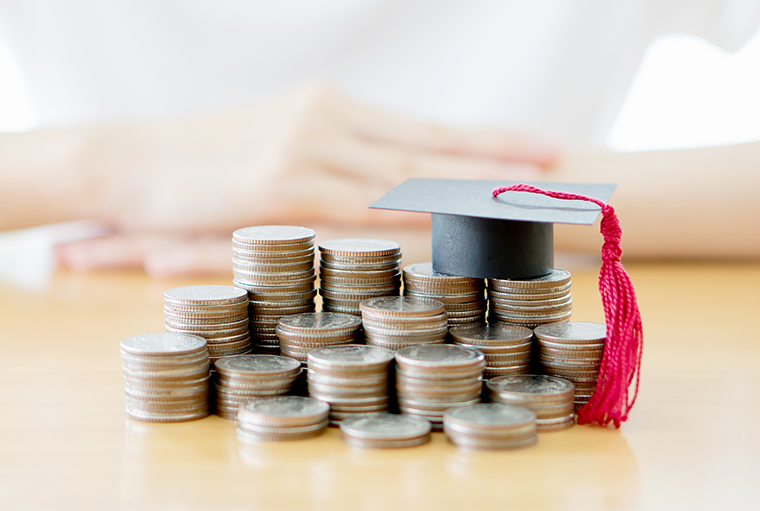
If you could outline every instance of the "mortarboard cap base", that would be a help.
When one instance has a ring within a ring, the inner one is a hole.
[[[445,274],[466,276],[476,278],[521,279],[538,277],[549,274],[554,266],[553,223],[517,221],[439,214],[432,214],[432,262],[434,270]]]

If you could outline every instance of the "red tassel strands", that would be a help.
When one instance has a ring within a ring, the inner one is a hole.
[[[579,424],[594,423],[605,426],[612,422],[617,427],[626,420],[638,394],[641,358],[643,347],[643,334],[641,318],[633,286],[620,261],[622,253],[620,245],[622,231],[614,208],[596,199],[570,193],[547,191],[525,184],[518,184],[513,186],[498,188],[493,191],[494,198],[506,191],[535,193],[562,200],[580,200],[590,202],[600,206],[603,216],[600,229],[604,239],[602,251],[602,264],[599,276],[599,288],[605,313],[606,327],[606,341],[596,390],[590,400],[577,414]],[[635,389],[629,401],[629,388],[635,377]]]

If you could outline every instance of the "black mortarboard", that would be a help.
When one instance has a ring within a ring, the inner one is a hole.
[[[599,206],[581,201],[570,202],[530,193],[506,192],[497,197],[492,196],[493,189],[519,183],[514,181],[423,179],[412,178],[394,188],[369,207],[373,208],[432,213],[432,255],[433,269],[442,273],[480,278],[515,279],[530,278],[548,274],[554,266],[553,223],[593,224],[600,212]],[[547,190],[577,194],[598,199],[606,203],[617,185],[610,184],[589,184],[542,182],[526,182],[531,185]]]

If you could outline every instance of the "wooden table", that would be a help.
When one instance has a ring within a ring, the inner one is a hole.
[[[49,289],[38,293],[0,286],[0,509],[330,509],[434,510],[539,509],[760,509],[760,387],[760,264],[712,265],[680,264],[628,265],[636,287],[644,320],[646,338],[641,391],[629,421],[619,430],[577,425],[566,432],[541,434],[538,445],[518,452],[461,453],[437,433],[429,445],[396,451],[359,451],[345,446],[335,428],[314,440],[246,447],[237,442],[234,423],[214,416],[196,422],[152,425],[126,419],[118,344],[125,336],[163,330],[162,293],[167,288],[194,283],[229,283],[226,279],[154,281],[138,273],[83,275],[57,273]],[[575,320],[603,321],[594,271],[575,271],[573,284]]]

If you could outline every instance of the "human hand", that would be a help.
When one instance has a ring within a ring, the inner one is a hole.
[[[310,84],[246,110],[162,124],[105,128],[96,134],[83,160],[94,184],[105,216],[114,222],[117,235],[63,247],[58,252],[63,263],[79,268],[139,266],[144,262],[152,273],[164,274],[171,265],[155,261],[194,260],[183,273],[221,270],[219,256],[207,260],[186,253],[192,246],[196,253],[221,254],[221,242],[228,248],[231,230],[247,225],[270,224],[323,225],[341,232],[394,227],[424,231],[428,221],[425,216],[368,210],[367,206],[395,185],[410,177],[535,180],[558,157],[557,145],[526,135],[495,129],[454,129],[422,122],[360,104],[327,85]],[[210,249],[212,241],[220,248]]]

